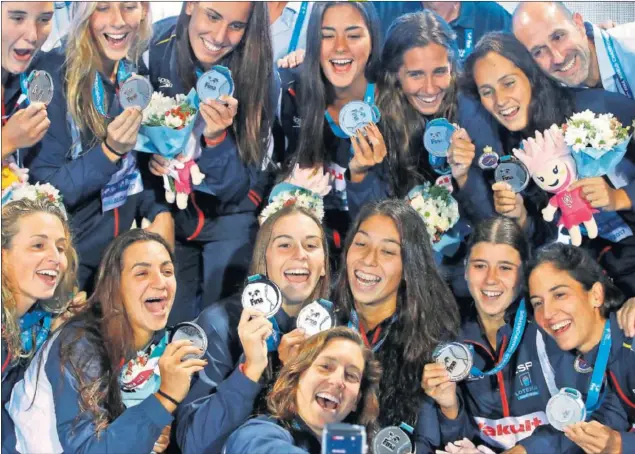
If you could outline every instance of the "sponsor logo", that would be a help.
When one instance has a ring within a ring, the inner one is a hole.
[[[483,440],[505,449],[509,449],[516,445],[519,441],[530,436],[537,427],[548,424],[548,421],[544,412],[541,411],[517,417],[509,417],[496,420],[478,417],[474,418],[478,425]]]
[[[159,76],[158,80],[160,84],[159,88],[169,88],[173,87],[173,86],[172,82],[168,79],[160,77]]]
[[[532,363],[533,362],[529,361],[518,365],[516,371],[516,375],[520,374],[518,373],[528,372],[529,370],[532,367]]]
[[[301,126],[301,119],[298,117],[294,116],[293,119],[293,127],[296,128],[300,128]]]

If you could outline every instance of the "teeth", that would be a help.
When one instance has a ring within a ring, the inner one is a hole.
[[[204,44],[207,49],[213,52],[217,52],[221,50],[222,48],[221,46],[217,46],[211,42],[204,39],[202,39],[202,40]]]
[[[514,107],[509,107],[511,108],[505,109],[500,111],[501,114],[505,116],[508,115],[512,114],[518,108]]]
[[[353,60],[351,59],[338,59],[336,60],[331,60],[332,63],[338,65],[343,65],[347,64],[352,63]]]
[[[572,68],[574,64],[577,57],[575,57],[571,59],[570,63],[558,70],[561,72],[566,72]]]
[[[564,321],[551,325],[550,329],[551,328],[554,332],[555,331],[559,330],[571,324],[571,321]]]
[[[300,268],[298,269],[290,269],[285,271],[285,274],[298,275],[308,275],[310,274],[308,269]]]
[[[426,103],[431,103],[435,102],[438,98],[439,95],[436,95],[430,98],[419,96],[417,97],[422,101]]]
[[[488,297],[499,297],[503,292],[488,291],[482,290],[482,293]]]
[[[335,403],[339,405],[340,403],[340,399],[333,395],[325,392],[320,392],[315,396]]]
[[[40,270],[42,271],[37,271],[37,274],[44,275],[52,277],[57,277],[58,273],[57,271],[53,270]]]
[[[125,38],[126,34],[106,34],[106,36],[112,39],[117,40],[121,40],[121,39]]]
[[[146,303],[153,303],[162,301],[163,298],[157,297],[152,297],[154,298],[150,298],[146,299]]]
[[[356,270],[354,274],[362,283],[367,284],[373,284],[378,282],[382,279],[380,277],[375,275]]]

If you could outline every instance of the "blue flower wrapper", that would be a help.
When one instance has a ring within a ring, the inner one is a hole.
[[[579,178],[597,177],[606,175],[615,169],[624,156],[627,150],[628,144],[631,138],[630,137],[618,144],[612,149],[608,151],[598,150],[592,147],[588,147],[578,152],[572,149],[571,153],[576,163]]]
[[[157,154],[169,159],[173,159],[184,150],[188,142],[191,133],[197,121],[200,112],[198,112],[200,101],[196,92],[193,88],[188,94],[186,99],[197,111],[189,124],[180,130],[176,130],[166,126],[141,126],[134,149],[141,152]]]

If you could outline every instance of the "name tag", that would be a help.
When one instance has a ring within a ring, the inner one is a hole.
[[[130,152],[122,161],[122,167],[118,172],[113,175],[107,185],[101,190],[102,206],[102,210],[104,213],[119,207],[125,204],[128,197],[129,196],[139,193],[143,190],[143,185],[141,175],[136,164],[136,157]]]

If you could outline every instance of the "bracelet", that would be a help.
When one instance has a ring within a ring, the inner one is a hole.
[[[225,139],[227,135],[227,130],[225,129],[222,134],[218,137],[213,139],[210,139],[204,136],[205,144],[210,147],[216,146],[223,142]]]
[[[105,138],[103,142],[103,143],[108,150],[119,157],[125,157],[127,154],[127,152],[121,153],[118,152],[111,147],[107,142],[107,138]]]
[[[159,389],[158,391],[157,389],[157,394],[158,394],[166,399],[172,403],[176,406],[177,406],[181,403],[179,402],[164,392]]]

